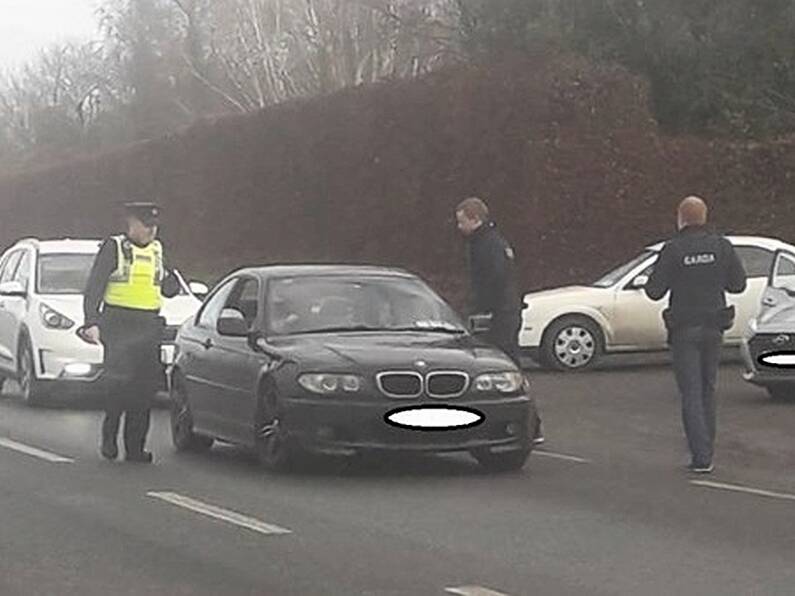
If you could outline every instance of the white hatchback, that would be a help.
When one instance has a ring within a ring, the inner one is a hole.
[[[53,397],[83,392],[101,376],[103,356],[102,348],[84,342],[75,333],[83,323],[83,292],[92,264],[102,242],[95,240],[45,240],[27,239],[17,242],[0,257],[0,386],[8,378],[17,380],[23,400],[31,404]],[[201,304],[200,296],[208,289],[198,282],[188,283],[177,273],[181,287],[180,295],[164,301],[162,312],[167,324],[163,345],[164,361],[168,361],[170,345],[180,324],[196,312]]]
[[[523,322],[519,342],[524,353],[546,367],[564,371],[588,368],[604,353],[623,353],[664,350],[667,346],[662,314],[667,305],[667,298],[657,302],[650,300],[642,289],[664,244],[658,243],[648,247],[633,259],[613,270],[589,285],[571,286],[527,294],[524,298]],[[759,311],[762,293],[777,250],[795,250],[793,246],[777,239],[752,236],[728,236],[746,269],[749,285],[743,294],[727,296],[728,302],[736,307],[736,318],[733,327],[725,333],[726,345],[738,345],[750,321]]]

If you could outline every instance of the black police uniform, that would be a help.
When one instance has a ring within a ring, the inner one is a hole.
[[[492,319],[489,340],[512,358],[519,365],[519,354],[518,336],[521,326],[521,304],[515,280],[514,251],[498,230],[492,221],[484,224],[469,237],[469,261],[474,308],[477,313],[491,313]]]
[[[508,355],[521,370],[520,353],[518,338],[522,323],[521,302],[515,278],[515,254],[509,243],[498,231],[495,223],[490,221],[482,225],[469,236],[469,259],[471,286],[475,312],[493,315],[487,340]],[[542,423],[536,408],[534,443],[543,442]]]
[[[725,293],[742,293],[746,287],[746,273],[733,245],[725,238],[710,231],[704,226],[687,226],[665,245],[645,287],[646,294],[653,300],[660,300],[670,290],[669,307],[663,314],[672,351],[674,370],[682,401],[682,415],[685,432],[692,457],[691,468],[708,468],[712,463],[716,418],[715,389],[723,332],[733,325],[734,309],[726,304]]]
[[[159,378],[162,373],[160,358],[160,347],[165,322],[156,311],[147,311],[102,304],[108,282],[117,267],[117,246],[114,239],[108,237],[102,245],[92,267],[84,294],[84,307],[85,327],[99,325],[105,355],[103,378],[108,390],[105,406],[105,416],[102,427],[102,455],[110,460],[118,456],[117,438],[121,417],[124,413],[124,441],[126,458],[131,461],[151,461],[151,456],[144,449],[150,423],[150,409],[159,385]],[[155,205],[148,203],[126,204],[127,211],[145,221],[156,219],[158,210]],[[173,273],[166,268],[167,273],[161,285],[161,294],[168,298],[179,294],[179,282]]]

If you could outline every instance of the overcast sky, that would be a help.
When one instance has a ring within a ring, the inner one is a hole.
[[[96,37],[97,33],[95,11],[97,0],[0,0],[0,69],[13,68],[36,56],[39,50],[53,43],[74,39],[83,40]]]

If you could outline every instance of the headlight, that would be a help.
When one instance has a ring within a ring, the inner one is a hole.
[[[326,395],[343,392],[346,393],[353,393],[358,392],[361,388],[361,381],[360,377],[353,375],[346,375],[317,373],[315,374],[307,374],[301,375],[298,379],[299,384],[309,392]]]
[[[50,329],[60,329],[65,330],[69,329],[75,325],[74,321],[63,315],[45,304],[40,304],[40,314],[43,324]]]
[[[525,377],[521,372],[513,372],[490,373],[484,374],[477,377],[474,383],[475,390],[483,392],[488,392],[497,391],[504,394],[509,394],[518,392],[524,385],[525,381]]]

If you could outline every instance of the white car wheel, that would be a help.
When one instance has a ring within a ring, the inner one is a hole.
[[[545,336],[543,349],[546,364],[558,370],[581,370],[592,366],[601,354],[602,350],[602,337],[597,325],[586,319],[573,317],[564,319],[553,324]]]

